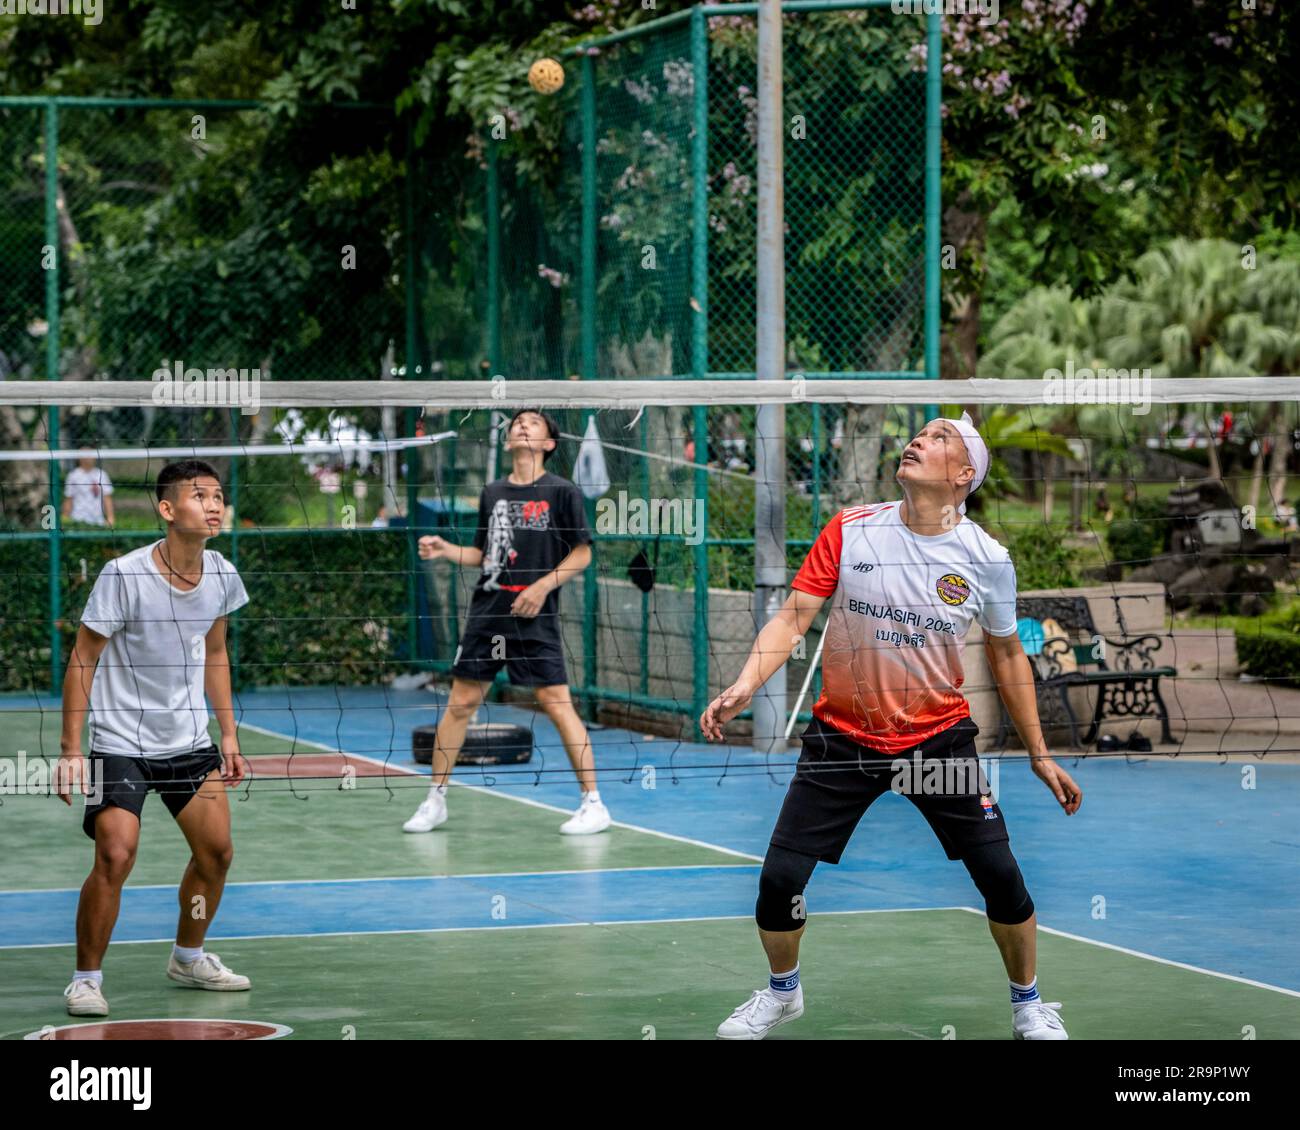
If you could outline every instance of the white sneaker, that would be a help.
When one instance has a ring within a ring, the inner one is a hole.
[[[166,974],[169,978],[188,987],[217,991],[246,991],[252,986],[249,978],[237,974],[225,967],[217,955],[205,952],[193,963],[184,963],[178,960],[173,953],[169,960]]]
[[[769,988],[754,991],[749,1000],[736,1009],[717,1029],[717,1038],[727,1040],[761,1040],[776,1027],[797,1019],[803,1015],[804,1007],[802,989],[800,985],[793,1000],[787,1003],[778,1000]]]
[[[109,1012],[108,1005],[100,986],[93,981],[85,978],[76,978],[68,985],[64,992],[68,1014],[74,1016],[107,1016]]]
[[[1037,1001],[1013,1007],[1013,1037],[1018,1040],[1068,1040],[1068,1035],[1057,1012],[1062,1006],[1060,1002],[1047,1002]]]
[[[584,800],[573,816],[560,827],[560,833],[570,835],[586,835],[598,833],[612,826],[612,819],[605,805],[599,800]]]
[[[412,817],[403,824],[403,831],[410,833],[420,833],[430,831],[446,822],[448,816],[445,796],[434,787]]]

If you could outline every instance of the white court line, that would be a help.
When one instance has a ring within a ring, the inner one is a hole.
[[[753,921],[753,914],[669,918],[614,920],[576,920],[569,922],[490,926],[470,926],[362,931],[338,931],[309,934],[280,934],[234,935],[210,938],[214,946],[228,941],[299,940],[318,938],[437,934],[442,933],[588,927],[597,926],[632,926],[723,921]],[[954,906],[948,907],[900,908],[818,912],[820,916],[859,914],[874,914],[968,910],[972,908]],[[75,947],[75,942],[41,943],[0,946],[0,952],[8,950]],[[174,943],[174,938],[170,935],[164,938],[116,940],[111,944],[115,946],[146,944]]]
[[[763,863],[763,857],[725,847],[709,842],[615,820],[612,826],[622,828],[660,837],[748,860],[757,863]],[[460,787],[570,816],[570,810],[527,798],[497,792],[488,787],[469,785],[458,781]]]
[[[752,914],[650,919],[612,920],[591,920],[523,925],[445,927],[411,930],[343,931],[311,934],[239,935],[212,938],[213,945],[231,941],[275,940],[411,934],[416,935],[477,931],[571,928],[587,926],[634,926],[721,921],[752,920]],[[1039,925],[1037,929],[1072,940],[1105,948],[1188,971],[1231,981],[1293,997],[1300,997],[1297,991],[1168,959]],[[898,913],[923,913],[941,911],[961,911],[985,917],[985,912],[969,906],[894,908],[816,912],[819,917]],[[0,951],[27,949],[74,947],[74,942],[0,946]],[[113,945],[154,944],[170,943],[175,940],[170,935],[164,938],[115,941]]]
[[[1290,996],[1300,998],[1300,991],[1294,990],[1161,957],[1148,953],[1045,926],[1039,923],[1038,930],[1073,940],[1189,971],[1281,993]],[[970,907],[961,907],[960,909],[984,917],[986,912]]]
[[[612,826],[635,831],[714,851],[759,863],[763,862],[763,857],[725,847],[705,841],[615,820]],[[411,776],[424,777],[421,773],[368,755],[350,753],[306,739],[287,737],[282,733],[240,721],[239,725],[284,741],[298,742],[316,747],[341,756],[369,762]],[[449,784],[459,787],[565,815],[571,815],[570,810],[542,802],[497,791],[489,787],[473,785],[455,780],[454,775]],[[491,773],[491,767],[485,767],[487,772]]]
[[[354,884],[378,882],[412,882],[495,879],[500,878],[606,874],[651,871],[674,872],[696,870],[751,870],[755,864],[738,864],[650,865],[607,868],[578,868],[549,871],[537,871],[357,877],[314,879],[248,880],[227,883],[224,889],[228,891],[237,888],[259,886],[306,886],[330,884]],[[21,896],[33,894],[74,893],[80,891],[80,887],[64,888],[29,888],[0,890],[0,899],[8,895]],[[177,890],[178,883],[164,884],[127,884],[123,891],[146,890]]]

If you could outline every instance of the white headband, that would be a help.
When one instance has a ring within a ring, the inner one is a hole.
[[[981,486],[987,474],[990,462],[990,455],[987,445],[978,432],[968,412],[963,412],[962,417],[956,420],[950,419],[945,421],[958,430],[964,442],[970,464],[976,470],[969,487],[967,497]],[[957,507],[960,513],[966,513],[966,505],[964,501]]]

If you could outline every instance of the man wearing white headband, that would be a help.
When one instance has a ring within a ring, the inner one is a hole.
[[[968,412],[963,412],[961,419],[945,421],[958,431],[963,441],[969,466],[973,469],[974,473],[967,487],[966,495],[971,494],[981,486],[987,474],[990,462],[990,456],[987,445],[978,432]],[[964,501],[957,507],[960,513],[966,513],[966,506]]]
[[[989,926],[1009,976],[1015,1039],[1065,1040],[1057,1004],[1042,1001],[1036,985],[1036,912],[1010,845],[1003,814],[978,765],[974,739],[980,733],[962,692],[964,638],[974,622],[980,623],[990,670],[1038,775],[1068,815],[1078,810],[1083,793],[1051,758],[1042,736],[1031,670],[1017,634],[1015,567],[1006,549],[966,516],[965,499],[985,481],[990,451],[967,414],[959,420],[932,420],[904,447],[896,476],[903,499],[844,508],[823,529],[792,582],[792,591],[782,610],[762,630],[738,679],[702,715],[700,725],[708,740],[724,740],[722,725],[742,711],[808,632],[825,601],[831,600],[822,647],[823,689],[763,864],[755,916],[770,968],[770,983],[733,1012],[716,1033],[723,1039],[756,1039],[804,1014],[798,954],[807,912],[803,892],[818,862],[837,864],[866,808],[887,791],[902,793],[920,810],[951,860],[963,862],[985,902]]]

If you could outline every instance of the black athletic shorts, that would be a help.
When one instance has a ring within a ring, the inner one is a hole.
[[[979,768],[974,742],[980,728],[968,717],[903,753],[889,755],[870,750],[815,717],[803,734],[801,755],[770,843],[836,865],[866,808],[894,785],[919,809],[939,839],[949,859],[956,860],[973,847],[1009,839],[1004,819]],[[947,773],[942,772],[945,762],[952,767]]]
[[[452,670],[453,676],[485,682],[492,681],[504,664],[510,684],[517,686],[530,687],[568,685],[568,679],[562,642],[558,630],[535,638],[521,638],[518,618],[511,616],[470,616]]]
[[[121,808],[140,818],[147,793],[157,791],[174,818],[179,815],[213,770],[221,770],[223,759],[216,745],[204,749],[164,758],[151,758],[91,752],[86,770],[100,790],[96,803],[86,805],[82,828],[91,839],[95,838],[95,817],[110,805]]]

